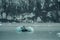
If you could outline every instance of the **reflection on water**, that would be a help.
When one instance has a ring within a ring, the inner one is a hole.
[[[23,32],[19,34],[15,32],[11,32],[5,31],[7,32],[3,31],[0,31],[0,40],[60,40],[60,38],[55,34],[59,32],[60,32],[60,31],[49,32],[47,31],[39,31],[32,33]]]

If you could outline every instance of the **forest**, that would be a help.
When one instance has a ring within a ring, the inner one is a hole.
[[[20,22],[18,23],[22,22],[33,23],[35,22],[40,23],[60,23],[60,1],[58,0],[0,0],[0,22]]]

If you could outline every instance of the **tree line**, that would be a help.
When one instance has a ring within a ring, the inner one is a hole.
[[[3,19],[3,13],[5,13],[6,14],[6,20],[8,16],[11,16],[14,17],[25,13],[30,13],[33,12],[35,15],[33,20],[38,18],[37,17],[40,17],[42,19],[43,22],[46,22],[46,21],[59,22],[60,20],[59,20],[59,16],[60,16],[59,14],[59,4],[58,3],[60,2],[58,0],[44,0],[42,1],[42,0],[0,0],[1,1],[0,8],[1,11],[0,11],[0,14]],[[50,15],[50,16],[47,16],[47,15]],[[51,16],[51,17],[50,17]]]

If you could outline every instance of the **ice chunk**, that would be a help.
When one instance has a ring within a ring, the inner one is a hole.
[[[32,27],[28,27],[22,26],[23,27],[18,27],[16,28],[16,32],[20,33],[21,32],[34,32],[34,29]]]

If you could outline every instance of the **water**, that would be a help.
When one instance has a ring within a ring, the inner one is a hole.
[[[17,33],[16,30],[15,30],[17,25],[15,26],[13,26],[10,24],[6,26],[6,24],[2,25],[4,26],[0,26],[0,40],[60,40],[60,37],[56,34],[60,33],[60,27],[58,25],[57,27],[53,26],[49,27],[51,26],[47,27],[44,26],[43,28],[43,26],[41,27],[42,26],[36,27],[34,25],[33,29],[34,27],[34,32],[32,33],[25,32]],[[10,25],[11,25],[11,26],[10,27]],[[19,26],[19,25],[18,24],[18,26]]]
[[[51,33],[47,31],[39,31],[32,33],[23,32],[21,33],[11,32],[5,31],[7,32],[3,31],[0,31],[0,40],[59,40],[59,37],[55,34],[59,32],[58,31],[52,32]]]

